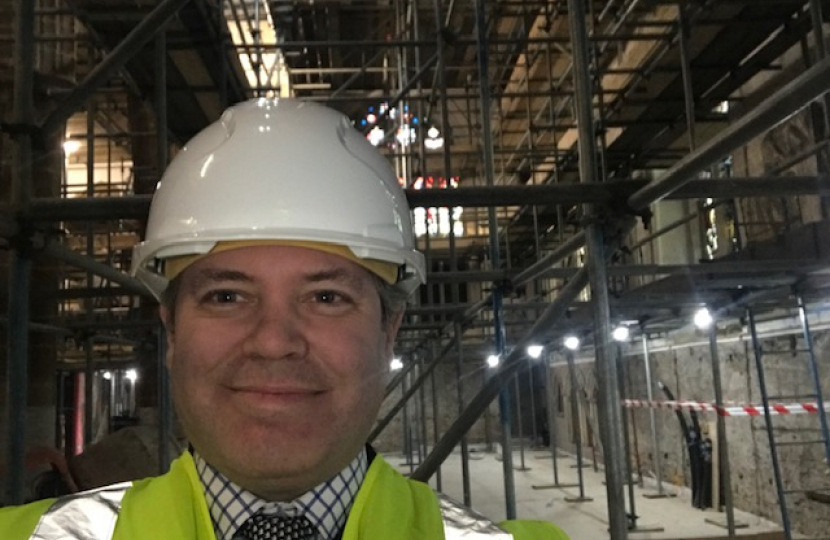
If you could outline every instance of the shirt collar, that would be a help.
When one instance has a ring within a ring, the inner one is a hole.
[[[252,515],[261,510],[267,513],[280,513],[288,516],[303,515],[317,528],[319,540],[335,540],[343,528],[357,492],[365,477],[368,466],[367,450],[363,449],[354,460],[335,476],[320,484],[291,502],[269,502],[232,482],[194,451],[193,456],[197,472],[205,493],[207,504],[218,540],[231,540],[238,529]]]

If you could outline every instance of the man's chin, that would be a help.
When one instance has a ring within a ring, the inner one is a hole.
[[[249,462],[235,464],[233,473],[226,474],[231,480],[260,497],[272,501],[290,501],[319,485],[338,472],[336,471],[330,474],[323,472],[322,461],[306,459],[302,461],[285,462],[283,461],[272,463],[266,460],[258,461],[254,466]],[[251,456],[253,460],[259,456]]]

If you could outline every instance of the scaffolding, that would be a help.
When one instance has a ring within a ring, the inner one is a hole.
[[[41,0],[18,3],[7,43],[14,44],[13,113],[3,123],[13,180],[0,228],[9,245],[7,317],[7,463],[10,503],[21,502],[26,434],[26,390],[32,381],[30,332],[46,332],[58,341],[56,373],[82,374],[84,399],[84,433],[60,440],[67,447],[94,440],[93,392],[104,372],[141,366],[159,384],[138,398],[158,408],[160,440],[166,440],[172,425],[163,357],[163,338],[144,287],[125,274],[131,246],[140,239],[152,190],[172,152],[234,102],[258,95],[295,96],[340,108],[393,161],[415,212],[418,241],[428,260],[428,284],[407,312],[398,343],[403,366],[386,393],[397,397],[370,437],[376,440],[402,410],[413,477],[430,480],[456,445],[462,449],[464,503],[470,505],[468,432],[498,398],[507,517],[516,517],[512,435],[523,435],[522,394],[511,390],[528,382],[527,345],[540,344],[556,350],[564,336],[575,333],[590,342],[597,368],[597,419],[605,469],[611,539],[625,539],[630,528],[623,496],[628,468],[622,431],[621,376],[611,332],[614,321],[637,321],[638,338],[681,329],[692,311],[704,303],[724,317],[741,317],[749,305],[773,305],[795,296],[820,303],[827,285],[819,273],[828,261],[821,234],[827,215],[828,64],[821,1],[642,2],[638,0],[509,2],[396,0],[390,4],[258,0],[115,2]],[[436,369],[450,364],[457,379],[457,418],[447,427],[437,422]],[[55,312],[50,318],[28,312],[30,299],[45,278],[33,282],[32,266],[52,268],[53,293],[35,297]],[[759,164],[748,148],[762,143],[778,152]],[[552,410],[552,402],[533,393],[524,410]],[[768,246],[779,238],[802,239],[782,255]],[[719,381],[716,332],[709,333],[715,379]],[[432,441],[428,441],[427,384],[431,385]],[[734,535],[731,490],[726,487],[729,534]],[[485,371],[482,352],[499,357],[498,367]],[[60,172],[36,165],[57,154]],[[165,471],[171,449],[162,444],[158,465]],[[762,83],[779,87],[767,96],[753,90]],[[723,460],[728,458],[725,431],[718,436]],[[784,496],[779,496],[784,526],[790,538]],[[57,97],[35,104],[44,90]],[[482,372],[480,384],[468,374]]]

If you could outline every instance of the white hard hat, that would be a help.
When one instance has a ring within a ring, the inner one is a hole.
[[[233,106],[217,121],[193,138],[167,168],[152,200],[145,240],[134,247],[132,271],[158,298],[168,284],[159,264],[169,258],[207,254],[220,242],[252,240],[291,240],[347,246],[357,258],[391,263],[402,267],[401,284],[410,292],[425,280],[424,256],[414,249],[410,209],[395,174],[386,159],[356,130],[345,116],[324,106],[293,100],[259,98]]]

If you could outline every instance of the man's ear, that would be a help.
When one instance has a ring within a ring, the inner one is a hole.
[[[165,306],[161,305],[159,308],[159,315],[165,330],[166,348],[165,363],[168,369],[171,369],[171,365],[173,356],[175,341],[174,323],[173,318],[169,310]]]
[[[394,343],[404,315],[404,309],[391,315],[387,321],[385,350],[387,358],[392,358],[394,350]]]

